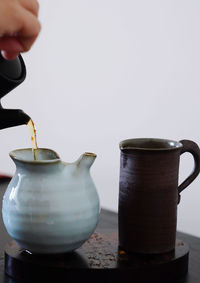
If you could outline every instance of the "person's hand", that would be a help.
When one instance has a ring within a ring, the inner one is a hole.
[[[38,20],[38,15],[39,5],[37,0],[0,0],[0,49],[3,57],[9,60],[15,59],[19,53],[28,51],[31,47],[37,37],[39,33],[41,28],[40,24]]]

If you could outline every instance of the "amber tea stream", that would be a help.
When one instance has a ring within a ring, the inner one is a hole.
[[[34,160],[37,160],[37,151],[38,147],[37,144],[36,129],[34,124],[31,118],[28,123],[27,124],[27,125],[29,128],[31,136],[32,148],[32,149]]]

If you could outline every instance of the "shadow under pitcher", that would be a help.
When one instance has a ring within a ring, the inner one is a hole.
[[[198,175],[200,171],[200,150],[198,146],[195,142],[189,140],[175,141],[162,139],[139,138],[141,139],[131,139],[125,140],[120,143],[121,156],[120,165],[119,209],[119,225],[119,247],[128,252],[150,254],[158,254],[171,251],[175,248],[177,217],[177,205],[180,200],[180,194]],[[182,184],[178,186],[179,165],[180,157],[184,152],[190,152],[193,156],[195,165],[192,173]]]

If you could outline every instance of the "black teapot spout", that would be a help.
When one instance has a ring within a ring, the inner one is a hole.
[[[23,60],[21,55],[19,55],[16,59],[12,60],[7,60],[2,57],[1,52],[0,53],[0,99],[16,87],[23,82],[26,76],[26,68]],[[21,110],[9,109],[3,109],[0,103],[0,129],[26,124],[28,123],[28,122],[31,118],[25,113]]]
[[[22,110],[16,109],[3,109],[1,106],[0,109],[0,130],[3,129],[15,126],[24,125],[22,124],[27,124],[31,118],[24,112]]]

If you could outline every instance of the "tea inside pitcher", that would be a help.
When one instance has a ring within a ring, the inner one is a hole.
[[[35,160],[39,159],[37,157],[37,152],[38,148],[37,144],[36,129],[34,124],[31,118],[28,123],[27,124],[27,125],[29,128],[31,136],[32,148],[33,156],[34,160]]]

